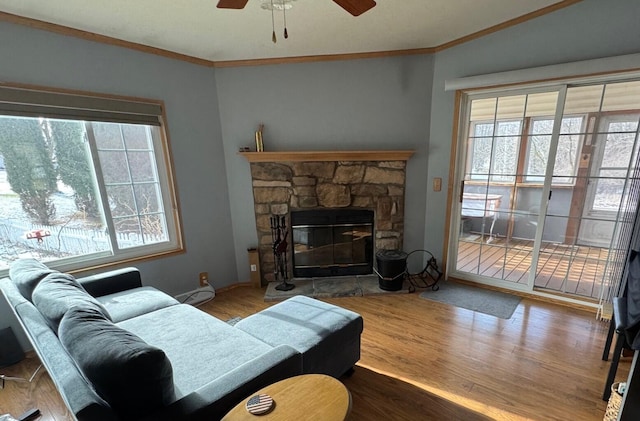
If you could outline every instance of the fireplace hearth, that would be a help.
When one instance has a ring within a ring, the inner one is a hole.
[[[291,211],[291,218],[293,245],[293,276],[297,278],[302,277],[316,277],[358,275],[371,274],[373,270],[374,228],[374,212],[370,210],[352,209],[316,209],[312,210]]]

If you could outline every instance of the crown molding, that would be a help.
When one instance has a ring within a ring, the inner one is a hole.
[[[204,66],[221,68],[229,67],[253,66],[330,61],[377,58],[395,56],[426,54],[433,54],[482,37],[522,23],[553,12],[580,2],[583,0],[564,0],[557,3],[457,39],[434,47],[370,52],[318,55],[238,60],[215,61],[200,58],[163,49],[82,30],[0,11],[0,20],[33,28],[101,43],[125,48]]]
[[[209,60],[199,58],[162,49],[99,34],[39,20],[25,17],[0,11],[0,21],[4,21],[46,31],[100,43],[117,46],[169,58],[209,67],[213,67],[214,62]]]
[[[520,24],[551,13],[575,4],[580,2],[583,0],[564,0],[560,2],[509,20],[479,31],[435,47],[435,52],[439,52],[474,40],[485,36]]]
[[[252,66],[257,66],[279,64],[305,63],[312,62],[333,61],[377,58],[395,56],[401,56],[425,54],[431,54],[436,52],[436,48],[419,48],[415,49],[394,50],[374,52],[354,53],[319,55],[284,57],[257,59],[222,61],[216,61],[212,66],[218,68]]]

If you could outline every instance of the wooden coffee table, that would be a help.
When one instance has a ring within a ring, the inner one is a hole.
[[[253,421],[274,420],[306,420],[341,421],[345,420],[351,409],[351,396],[347,388],[338,380],[330,376],[318,374],[307,374],[286,379],[263,388],[245,399],[237,405],[224,417],[223,421],[249,420]],[[252,395],[267,394],[272,397],[275,405],[269,413],[262,415],[252,415],[244,408],[247,402]]]

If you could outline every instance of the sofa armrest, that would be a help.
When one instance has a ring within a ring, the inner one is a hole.
[[[12,308],[40,360],[68,409],[73,415],[73,419],[80,421],[116,421],[117,417],[109,406],[93,389],[88,383],[62,345],[43,317],[31,302],[25,301]]]
[[[268,385],[276,382],[302,373],[302,356],[298,351],[287,345],[280,345],[266,353],[242,365],[196,390],[163,409],[158,413],[151,415],[147,420],[187,420],[192,421],[220,419],[236,405],[251,394]]]
[[[142,285],[140,273],[138,269],[133,267],[126,268],[109,271],[77,279],[80,283],[90,295],[97,297],[106,295],[131,289],[141,287]]]

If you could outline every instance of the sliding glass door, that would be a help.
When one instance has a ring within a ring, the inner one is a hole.
[[[463,130],[458,145],[455,200],[452,204],[448,272],[450,276],[521,290],[537,289],[587,299],[597,299],[611,283],[609,278],[617,270],[618,236],[627,215],[636,211],[637,203],[626,203],[638,153],[638,130],[640,119],[640,81],[582,85],[565,85],[526,91],[485,92],[466,96],[461,109]]]
[[[528,285],[528,274],[531,263],[532,249],[539,217],[541,186],[524,188],[526,175],[522,169],[528,158],[540,160],[539,153],[548,154],[548,151],[531,150],[530,131],[532,120],[544,113],[554,113],[559,92],[529,92],[473,99],[469,102],[468,133],[465,148],[465,157],[455,225],[461,227],[457,233],[457,248],[456,271],[517,284]]]

